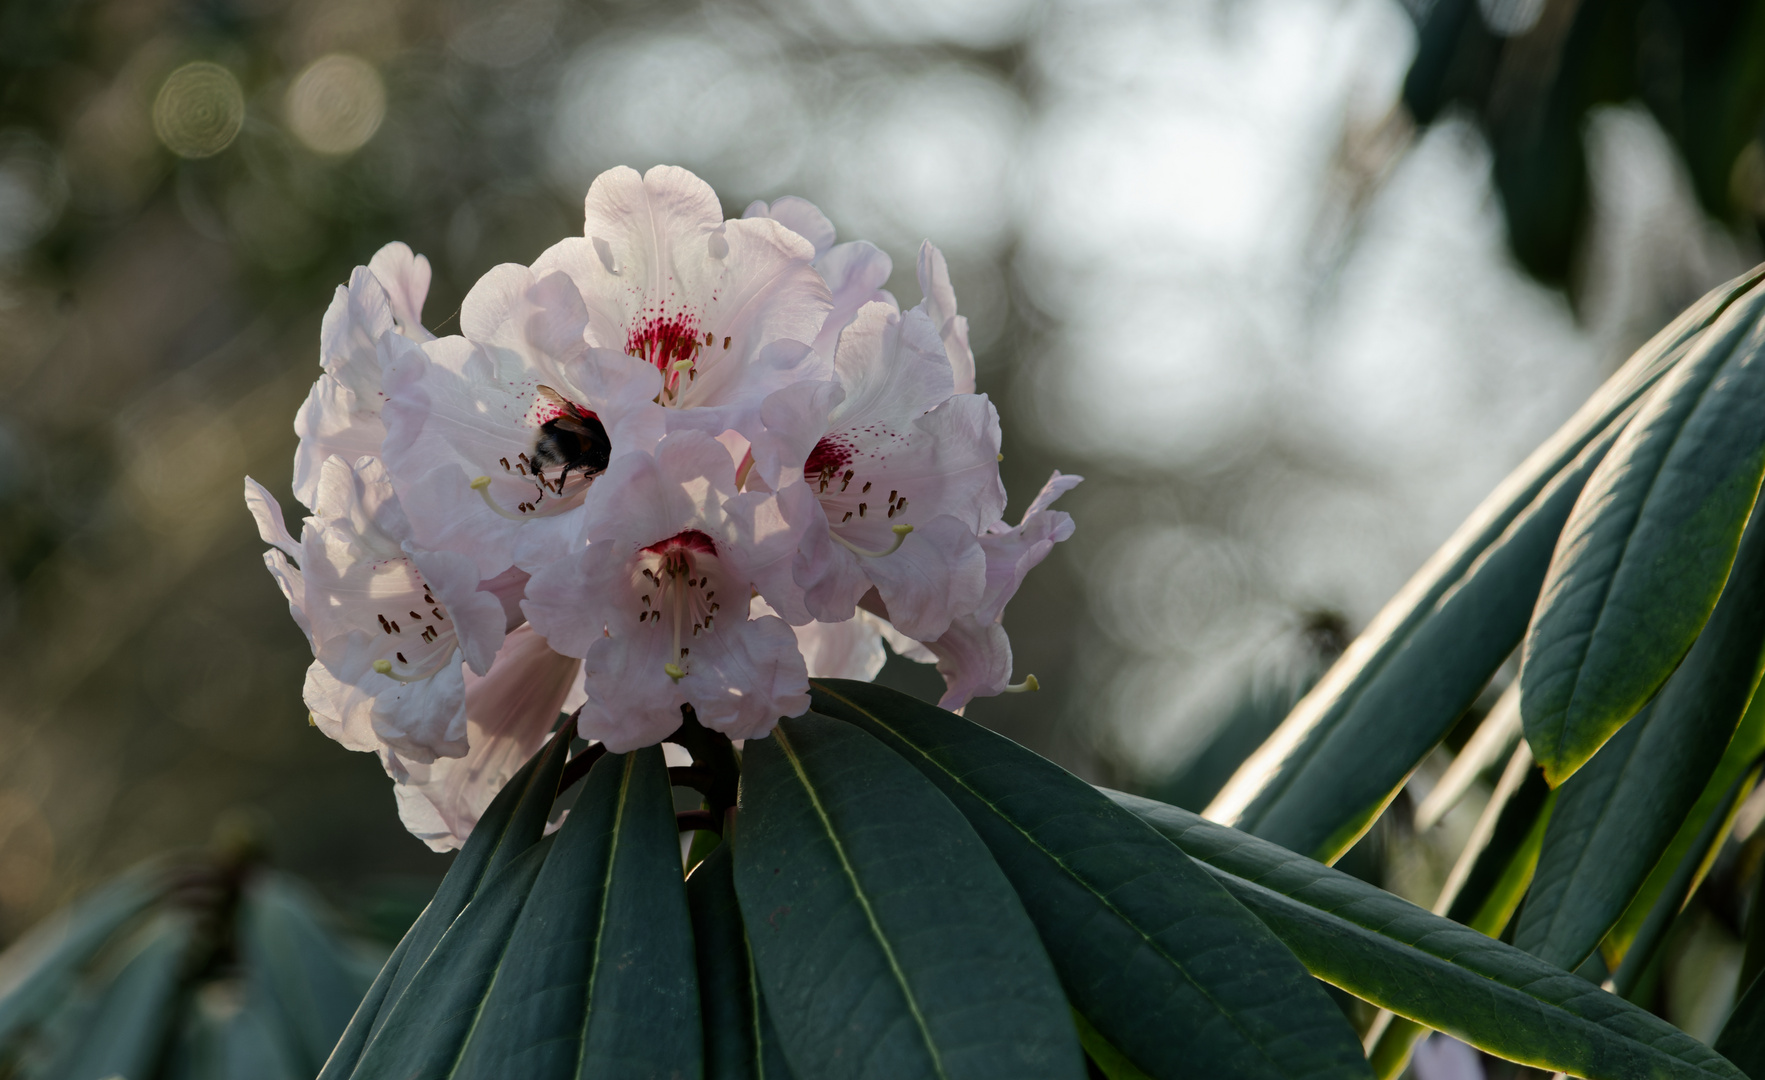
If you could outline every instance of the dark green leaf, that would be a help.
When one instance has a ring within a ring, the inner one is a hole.
[[[1172,807],[1117,793],[1111,795],[1212,870],[1231,892],[1260,916],[1318,977],[1390,1011],[1504,1058],[1593,1080],[1655,1080],[1659,1078],[1740,1078],[1741,1074],[1707,1047],[1662,1020],[1580,978],[1471,929],[1432,914],[1372,886],[1269,843]]]
[[[89,1008],[70,1010],[66,1019],[74,1021],[59,1041],[60,1049],[52,1064],[40,1074],[43,1080],[103,1080],[112,1076],[144,1077],[150,1074],[169,1044],[180,996],[179,992],[194,932],[190,916],[161,914],[142,935],[130,957]]]
[[[502,788],[477,824],[430,903],[394,951],[367,992],[317,1080],[339,1080],[351,1074],[362,1052],[456,917],[463,911],[483,883],[539,839],[556,796],[570,741],[566,734],[555,737]]]
[[[357,1080],[380,1078],[401,1080],[448,1075],[481,1010],[482,1003],[503,962],[516,923],[555,840],[547,836],[531,846],[480,889],[478,894],[453,922],[400,997],[388,1009],[380,1027],[369,1040],[350,1075]]]
[[[1740,996],[1722,1030],[1715,1041],[1715,1049],[1726,1056],[1752,1080],[1765,1080],[1765,980],[1756,978]]]
[[[164,872],[160,866],[137,869],[83,899],[69,911],[52,918],[6,950],[7,975],[0,980],[0,1047],[22,1029],[38,1022],[70,994],[81,970],[114,934],[162,895]]]
[[[1765,470],[1765,342],[1765,328],[1759,323],[1765,296],[1755,292],[1728,309],[1700,338],[1697,346],[1650,394],[1590,480],[1561,536],[1526,643],[1520,679],[1526,736],[1553,786],[1572,775],[1661,688],[1698,636],[1722,591]]]
[[[700,1008],[692,936],[668,775],[660,746],[624,755],[608,754],[594,765],[516,924],[486,1000],[453,1069],[428,1075],[497,1080],[511,1076],[540,1080],[606,1076],[689,1077],[701,1074]]]
[[[1280,806],[1290,785],[1301,775],[1315,776],[1308,765],[1368,689],[1380,682],[1389,663],[1402,652],[1451,591],[1459,589],[1489,549],[1532,507],[1557,475],[1578,458],[1697,343],[1697,338],[1725,309],[1755,286],[1762,274],[1755,273],[1730,282],[1706,295],[1642,348],[1569,421],[1498,487],[1374,620],[1258,752],[1247,761],[1209,807],[1208,816],[1254,832],[1271,809]],[[1349,834],[1363,807],[1311,831],[1325,837]],[[1418,654],[1411,670],[1426,674],[1428,657]],[[1329,785],[1330,773],[1315,782]]]
[[[1083,1058],[1056,975],[1017,896],[961,814],[919,772],[858,729],[813,714],[780,723],[770,738],[747,743],[740,811],[733,849],[736,888],[768,1005],[795,1073],[811,1077],[1082,1078]]]
[[[1714,854],[1712,850],[1726,836],[1733,798],[1744,795],[1748,787],[1747,777],[1765,750],[1765,695],[1756,693],[1708,783],[1621,918],[1600,945],[1609,968],[1618,969],[1664,895],[1682,891],[1686,896],[1696,889]],[[1676,885],[1684,865],[1693,869],[1689,884]]]
[[[1625,952],[1623,960],[1612,977],[1614,991],[1621,996],[1630,997],[1656,951],[1666,939],[1669,929],[1701,881],[1703,875],[1733,823],[1733,813],[1744,793],[1750,791],[1759,776],[1756,766],[1746,774],[1735,778],[1700,830],[1691,848],[1684,853]]]
[[[1760,510],[1744,538],[1722,596],[1698,640],[1660,694],[1559,789],[1556,807],[1545,837],[1537,875],[1514,939],[1517,946],[1570,971],[1586,959],[1625,912],[1710,780],[1748,706],[1759,677],[1765,641],[1765,546],[1765,510]]]
[[[789,1080],[791,1074],[769,1017],[766,1013],[734,886],[732,858],[727,844],[721,844],[700,862],[686,882],[693,922],[705,1040],[705,1080]]]
[[[967,816],[1017,890],[1040,932],[1074,1006],[1123,1057],[1148,1076],[1365,1077],[1368,1070],[1358,1044],[1339,1010],[1289,953],[1197,866],[1089,786],[1050,762],[968,721],[880,686],[816,679],[811,686],[814,709],[861,727],[918,767]]]
[[[1072,1014],[1074,1023],[1087,1056],[1107,1080],[1152,1080],[1132,1063],[1120,1050],[1107,1040],[1083,1014],[1074,1008]]]
[[[1518,907],[1529,885],[1555,799],[1523,744],[1517,748],[1447,882],[1434,911],[1491,936],[1499,936]]]

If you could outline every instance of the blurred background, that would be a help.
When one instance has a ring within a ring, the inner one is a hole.
[[[312,879],[369,931],[397,937],[447,865],[400,829],[380,767],[309,728],[299,692],[309,654],[268,574],[240,493],[245,472],[288,497],[293,412],[317,373],[318,322],[333,288],[386,241],[404,239],[435,265],[426,321],[445,334],[476,277],[579,231],[584,190],[604,167],[680,163],[711,181],[734,216],[752,199],[800,194],[895,257],[894,293],[914,304],[913,256],[922,237],[944,248],[979,357],[979,383],[1004,413],[1006,483],[1020,509],[1054,467],[1088,477],[1063,503],[1079,530],[1033,577],[1007,616],[1020,674],[1037,673],[1042,693],[977,702],[969,714],[1094,779],[1201,807],[1302,690],[1489,490],[1647,336],[1703,291],[1758,261],[1765,202],[1765,4],[1650,0],[817,0],[420,2],[413,0],[3,0],[0,4],[0,944],[84,888],[153,852],[205,842],[219,821],[256,820],[277,863]],[[1425,846],[1370,871],[1404,894],[1430,898],[1444,871]],[[893,659],[884,679],[930,695],[935,674]],[[1476,799],[1443,828],[1468,829]]]

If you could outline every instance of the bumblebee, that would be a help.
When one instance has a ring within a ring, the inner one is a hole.
[[[584,478],[591,479],[605,471],[610,461],[612,449],[610,439],[604,426],[595,414],[582,409],[548,386],[540,385],[537,389],[540,401],[557,410],[557,415],[541,424],[531,458],[531,464],[540,481],[555,494],[560,494],[570,471],[579,471]],[[562,467],[555,480],[547,480],[543,470],[550,467]]]

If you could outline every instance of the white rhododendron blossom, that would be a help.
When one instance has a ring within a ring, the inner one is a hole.
[[[456,334],[437,337],[420,324],[431,266],[401,243],[386,246],[339,288],[321,329],[321,373],[298,417],[293,494],[312,511],[296,540],[271,494],[248,478],[246,500],[268,545],[265,560],[315,654],[303,691],[315,726],[344,745],[380,757],[406,828],[437,850],[458,847],[512,774],[574,716],[574,733],[621,753],[666,740],[689,718],[732,739],[760,738],[809,706],[809,678],[874,679],[889,654],[936,666],[946,680],[945,707],[1036,685],[1032,676],[1016,684],[1002,612],[1028,572],[1073,531],[1071,518],[1050,505],[1079,479],[1056,473],[1014,526],[1005,522],[998,413],[975,389],[973,356],[945,256],[928,242],[917,253],[920,304],[904,311],[886,288],[892,260],[866,241],[836,242],[835,226],[811,203],[788,195],[725,221],[716,194],[691,172],[663,167],[605,172],[587,192],[583,236],[558,242],[529,265],[495,266],[465,293]]]

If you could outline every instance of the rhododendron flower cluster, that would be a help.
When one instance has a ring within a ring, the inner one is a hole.
[[[315,653],[304,690],[314,725],[349,748],[376,752],[393,780],[405,825],[438,850],[459,846],[500,785],[550,736],[560,712],[578,710],[578,734],[620,753],[667,739],[689,706],[699,722],[734,739],[766,737],[778,719],[807,710],[809,676],[873,679],[890,647],[944,675],[946,709],[1013,688],[1011,651],[1000,616],[1025,576],[1074,525],[1050,504],[1079,479],[1056,473],[1015,524],[1005,522],[998,412],[974,387],[974,361],[943,255],[927,242],[916,266],[924,300],[905,311],[884,288],[891,260],[865,241],[834,244],[834,226],[808,201],[786,197],[727,221],[711,188],[686,170],[659,166],[644,175],[622,167],[597,177],[587,196],[584,235],[557,243],[530,266],[498,265],[472,287],[459,312],[459,333],[438,338],[421,325],[431,267],[402,243],[389,244],[339,288],[321,326],[321,373],[297,416],[293,495],[310,510],[296,539],[271,494],[247,478],[246,500],[269,547],[265,559]]]

